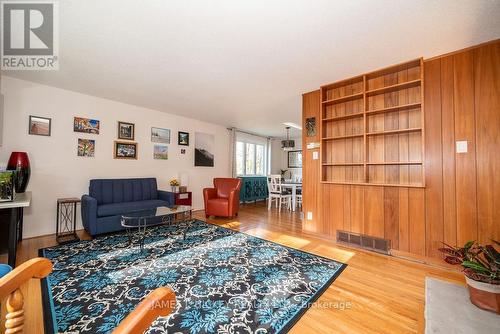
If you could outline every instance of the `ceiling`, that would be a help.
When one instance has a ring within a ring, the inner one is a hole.
[[[323,84],[421,56],[430,57],[500,37],[500,1],[480,0],[430,0],[408,1],[387,0],[263,1],[225,0],[221,1],[109,0],[65,0],[60,2],[60,71],[11,71],[2,74],[66,89],[242,129],[269,136],[284,136],[284,121],[301,123],[301,94],[316,89]]]

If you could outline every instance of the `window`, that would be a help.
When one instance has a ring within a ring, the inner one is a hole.
[[[260,144],[248,143],[240,141],[236,141],[236,171],[237,175],[264,175],[266,174],[265,170],[266,162],[265,146]]]
[[[245,174],[250,175],[255,174],[255,144],[248,144],[247,142],[246,147],[246,156],[245,154],[246,160],[246,165]]]
[[[265,174],[264,169],[264,146],[262,145],[256,145],[255,165],[256,166],[255,169],[256,170],[255,174],[259,175],[263,175]]]

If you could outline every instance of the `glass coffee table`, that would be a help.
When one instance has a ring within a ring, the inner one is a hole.
[[[146,233],[146,229],[149,227],[161,225],[167,225],[171,226],[176,225],[182,228],[183,240],[185,240],[187,232],[193,223],[191,206],[184,206],[167,207],[164,206],[155,208],[130,212],[122,215],[121,220],[121,225],[126,229],[129,240],[129,245],[133,245],[134,239],[138,240],[141,252],[143,250]]]

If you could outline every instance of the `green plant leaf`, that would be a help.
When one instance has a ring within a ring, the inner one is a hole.
[[[490,270],[482,265],[476,262],[469,261],[465,261],[461,263],[463,267],[469,268],[477,272],[484,273],[490,273]]]
[[[468,241],[464,246],[463,248],[466,250],[468,250],[474,245],[475,241]]]

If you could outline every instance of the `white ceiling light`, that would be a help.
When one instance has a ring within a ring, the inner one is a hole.
[[[291,127],[295,128],[299,130],[302,130],[302,127],[299,125],[295,123],[291,122],[287,122],[283,123],[283,124],[289,127]]]

